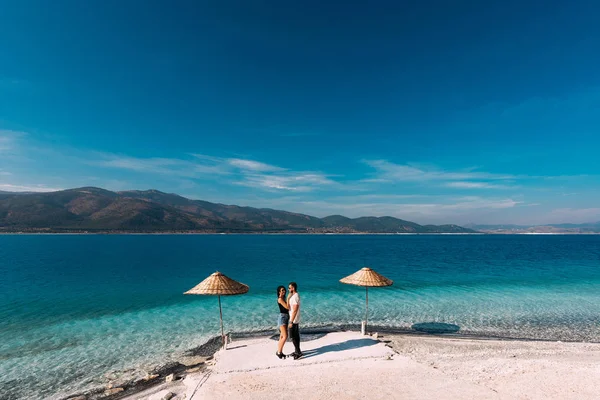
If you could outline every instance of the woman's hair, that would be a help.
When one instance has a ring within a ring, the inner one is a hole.
[[[278,285],[277,292],[278,297],[281,289],[282,289],[286,290],[284,286],[280,285],[279,287]]]

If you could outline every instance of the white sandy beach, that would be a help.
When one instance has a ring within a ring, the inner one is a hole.
[[[600,344],[466,339],[462,338],[444,338],[421,335],[379,335],[378,339],[353,332],[334,332],[312,338],[308,335],[302,345],[305,356],[299,360],[288,359],[280,360],[275,355],[276,341],[266,338],[249,339],[230,343],[228,349],[217,352],[213,361],[205,371],[188,374],[182,379],[160,385],[141,393],[127,397],[128,400],[195,399],[260,399],[290,396],[307,399],[457,399],[600,399]],[[292,345],[288,342],[285,349],[291,353]]]

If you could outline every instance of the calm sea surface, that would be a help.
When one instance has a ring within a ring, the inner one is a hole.
[[[276,330],[275,288],[297,280],[302,298],[302,327],[355,324],[357,329],[364,314],[364,289],[337,282],[366,264],[395,281],[392,287],[369,290],[370,322],[378,327],[409,329],[415,324],[436,323],[457,325],[463,334],[539,339],[600,341],[600,236],[365,235],[108,235],[104,236],[0,235],[0,399],[33,399],[56,398],[104,383],[106,372],[130,369],[148,370],[159,363],[178,358],[185,350],[198,346],[220,331],[217,298],[181,294],[217,270],[250,286],[249,294],[222,298],[225,330],[237,332]]]

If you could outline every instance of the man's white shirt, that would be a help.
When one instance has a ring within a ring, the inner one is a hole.
[[[293,309],[296,304],[298,307],[297,312],[294,319],[291,323],[298,324],[300,321],[300,298],[298,293],[295,293],[290,297],[289,302],[290,314],[293,314]]]

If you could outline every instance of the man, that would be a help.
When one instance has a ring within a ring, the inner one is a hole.
[[[289,329],[293,344],[295,349],[294,353],[291,354],[295,360],[299,359],[303,355],[300,349],[300,335],[299,331],[300,313],[300,297],[297,291],[297,285],[295,282],[291,282],[288,287],[289,292],[288,303],[290,312]]]

